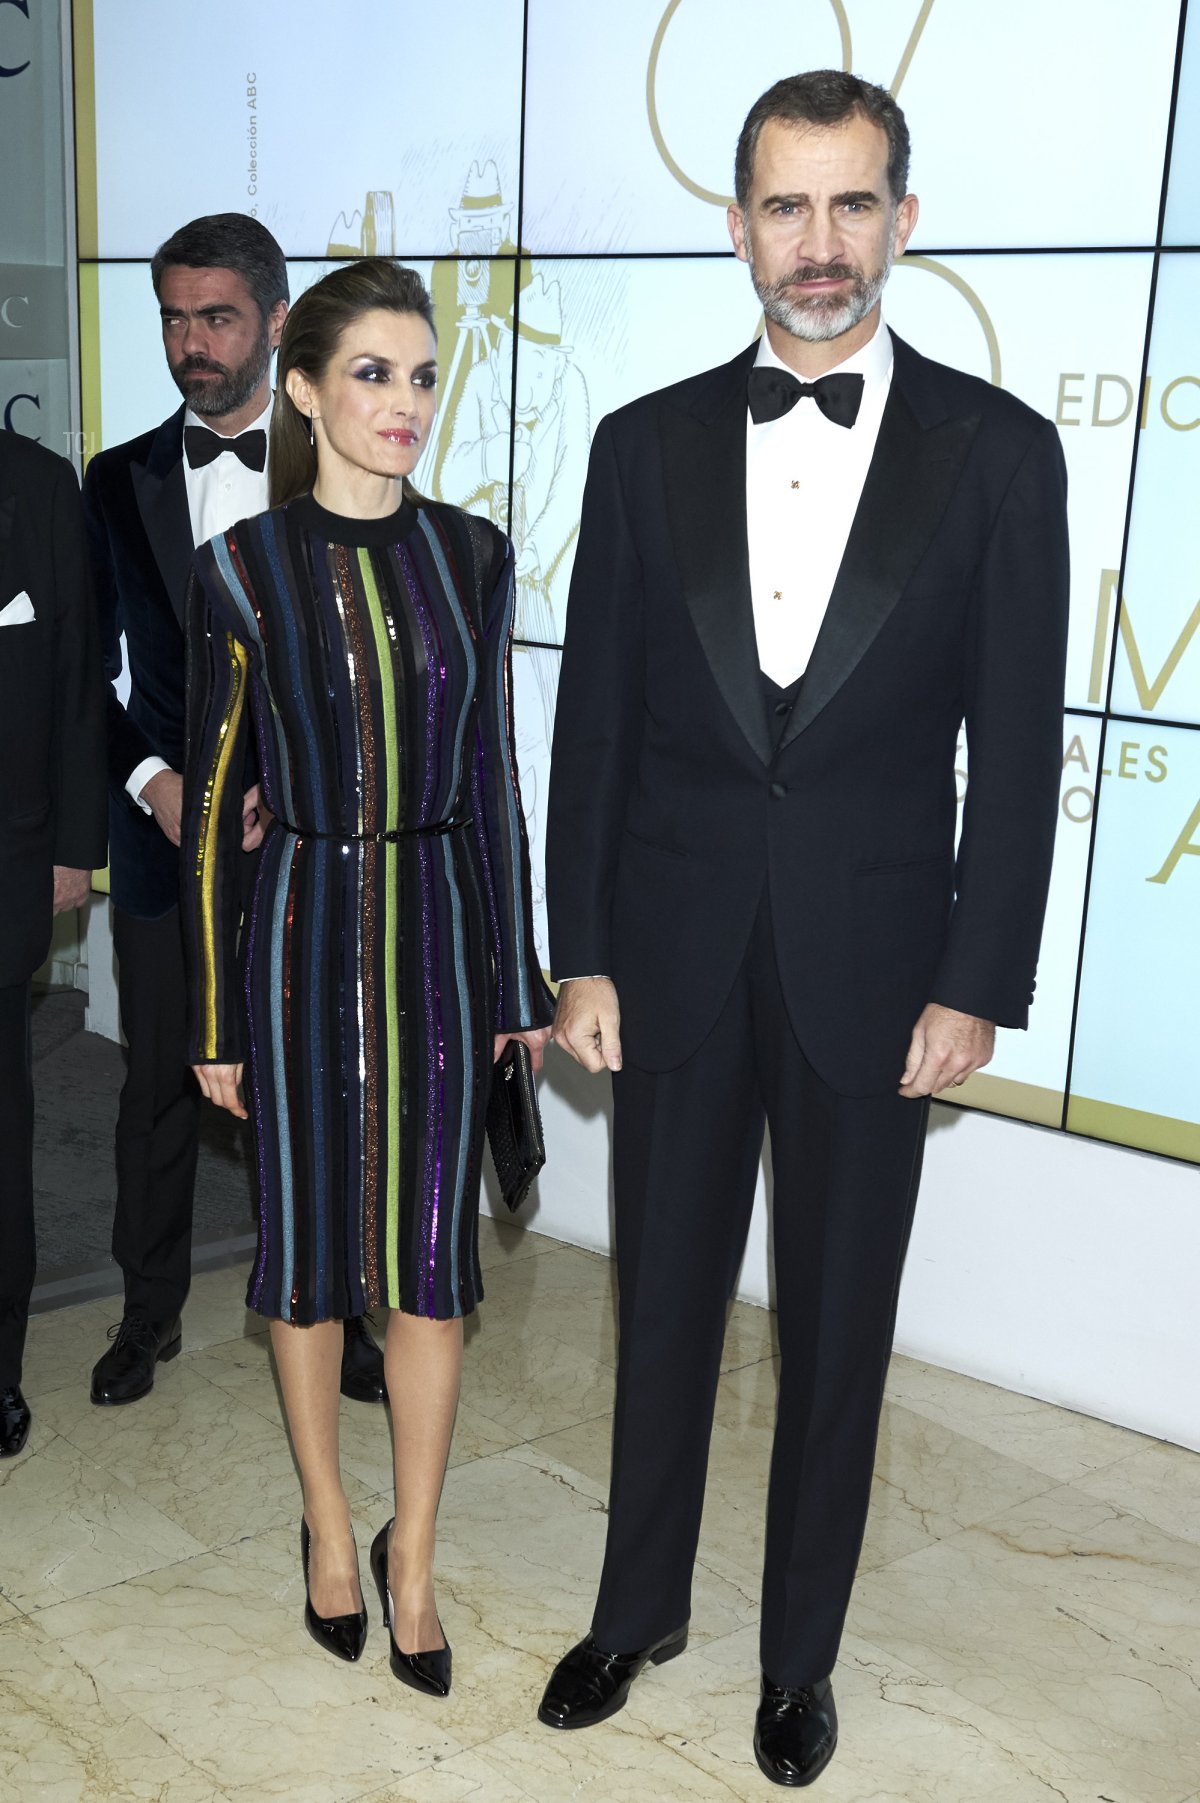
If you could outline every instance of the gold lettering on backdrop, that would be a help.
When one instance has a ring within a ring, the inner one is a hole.
[[[1134,409],[1134,389],[1126,379],[1115,373],[1098,374],[1095,381],[1091,424],[1095,427],[1109,427],[1122,425]],[[1114,415],[1103,416],[1101,411],[1103,392],[1106,385],[1114,385],[1123,393],[1124,401],[1120,411]]]
[[[663,132],[657,106],[657,86],[658,66],[666,33],[683,0],[669,0],[654,36],[647,69],[646,98],[649,123],[654,143],[663,162],[676,181],[689,192],[701,200],[724,208],[733,203],[733,197],[719,194],[692,180],[677,162],[667,146]],[[850,27],[843,0],[829,0],[839,32],[843,72],[850,72],[853,61]],[[919,37],[932,2],[927,0],[913,34]],[[914,45],[911,39],[905,55],[910,60]],[[902,59],[901,74],[907,69],[907,62]]]
[[[658,67],[667,31],[683,0],[669,0],[655,33],[648,62],[646,93],[648,118],[654,143],[664,164],[679,184],[700,199],[723,208],[732,203],[733,197],[719,194],[692,180],[678,163],[666,145],[657,104],[657,85]],[[910,67],[932,10],[935,0],[923,0],[919,10],[889,90],[898,99],[901,87]],[[843,0],[829,0],[839,34],[843,72],[850,72],[854,64],[850,23]]]
[[[1077,824],[1086,824],[1091,818],[1094,806],[1094,792],[1083,785],[1076,785],[1064,792],[1061,803],[1062,810],[1071,821]]]
[[[1200,426],[1200,412],[1187,421],[1176,419],[1167,406],[1171,397],[1178,388],[1185,386],[1200,388],[1200,377],[1185,375],[1176,378],[1165,386],[1161,397],[1160,410],[1163,418],[1168,427],[1177,431],[1191,431]]]
[[[1137,741],[1122,741],[1117,750],[1117,767],[1115,771],[1106,765],[1102,767],[1101,774],[1106,777],[1116,776],[1122,778],[1134,780],[1143,775],[1148,781],[1161,782],[1168,774],[1166,767],[1167,749],[1161,746],[1153,746],[1147,756],[1156,774],[1149,769],[1141,770],[1137,761],[1142,754],[1142,744]]]
[[[1146,754],[1146,767],[1138,764],[1144,750],[1140,741],[1122,741],[1117,749],[1117,776],[1135,780],[1141,776],[1151,783],[1160,783],[1167,778],[1168,749],[1160,745],[1151,746]],[[1072,824],[1085,825],[1092,819],[1095,803],[1095,787],[1081,781],[1063,790],[1060,801],[1061,811]],[[1066,742],[1061,765],[1065,774],[1070,766],[1077,766],[1081,775],[1090,776],[1090,763],[1082,735],[1075,734]],[[965,798],[969,780],[967,770],[958,764],[955,770],[958,801],[961,806]],[[957,749],[961,758],[964,752],[964,735],[960,732]],[[1100,774],[1108,778],[1115,773],[1107,767],[1103,767]]]
[[[990,365],[990,381],[999,387],[1001,381],[1001,353],[997,335],[991,319],[978,294],[963,277],[937,260],[914,254],[906,254],[898,267],[911,267],[925,270],[945,281],[968,301],[984,333]]]
[[[1147,753],[1147,768],[1139,765],[1143,749],[1139,741],[1123,741],[1117,749],[1116,773],[1106,764],[1099,773],[1105,777],[1118,776],[1134,781],[1143,776],[1148,782],[1159,783],[1167,778],[1167,748],[1159,745],[1152,746]],[[1064,790],[1061,799],[1061,811],[1072,823],[1082,825],[1090,822],[1095,804],[1095,788],[1081,783]],[[1063,758],[1064,772],[1070,764],[1078,764],[1083,775],[1090,775],[1090,766],[1081,736],[1075,735],[1069,742]]]
[[[1200,857],[1200,840],[1195,837],[1200,825],[1200,801],[1197,801],[1192,813],[1158,873],[1145,880],[1161,885],[1169,881],[1182,857],[1188,855]]]
[[[1085,379],[1085,372],[1060,374],[1055,419],[1057,426],[1078,426],[1081,422],[1079,418],[1068,418],[1063,409],[1069,405],[1076,406],[1081,404],[1083,399],[1082,389],[1076,393],[1067,393],[1067,383],[1082,383]]]
[[[898,99],[901,86],[912,61],[932,8],[933,0],[925,0],[913,28],[892,82],[890,91],[893,97]]]
[[[1088,699],[1090,705],[1097,706],[1101,704],[1111,608],[1117,584],[1119,572],[1111,569],[1102,569],[1101,573],[1096,625]]]
[[[1200,600],[1195,606],[1158,674],[1152,682],[1148,679],[1136,638],[1129,603],[1127,598],[1119,610],[1119,633],[1126,652],[1140,707],[1148,713],[1156,708],[1171,678],[1200,627]],[[1089,695],[1089,705],[1101,705],[1104,669],[1113,599],[1116,592],[1118,572],[1106,568],[1101,574]]]
[[[1132,415],[1135,387],[1124,377],[1111,371],[1095,375],[1093,388],[1091,426],[1103,428],[1122,425]],[[1165,424],[1173,431],[1188,432],[1200,428],[1200,403],[1190,416],[1181,410],[1190,398],[1195,403],[1198,397],[1181,397],[1177,402],[1173,398],[1181,388],[1200,389],[1200,376],[1184,374],[1166,383],[1159,398],[1158,409]],[[1059,375],[1055,420],[1060,427],[1073,427],[1083,424],[1081,416],[1069,414],[1066,409],[1082,407],[1084,400],[1084,390],[1069,388],[1068,384],[1083,384],[1087,379],[1086,372],[1064,372]],[[1147,375],[1142,385],[1137,427],[1143,430],[1148,426],[1154,379]],[[1105,396],[1105,388],[1112,386],[1122,392],[1126,401],[1117,414],[1106,413],[1105,409],[1114,404],[1115,396]],[[906,258],[910,262],[920,262],[918,258]]]

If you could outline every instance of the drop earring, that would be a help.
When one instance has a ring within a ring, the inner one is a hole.
[[[314,417],[310,411],[310,447],[315,450],[315,430]]]

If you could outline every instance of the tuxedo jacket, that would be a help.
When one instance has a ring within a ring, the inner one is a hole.
[[[122,671],[120,637],[124,633],[132,691],[125,706],[108,687],[107,716],[111,892],[115,906],[138,918],[159,919],[179,902],[178,852],[154,820],[127,794],[126,782],[143,759],[157,754],[175,771],[183,770],[185,731],[183,606],[194,547],[183,465],[183,407],[156,429],[92,457],[83,483],[83,499],[105,670],[111,685]]]
[[[1027,1025],[1051,866],[1059,793],[1068,582],[1065,467],[1054,426],[1005,391],[924,358],[896,337],[893,378],[870,468],[823,624],[784,732],[769,713],[756,647],[749,577],[745,496],[746,382],[755,347],[721,367],[640,399],[603,420],[593,445],[571,591],[552,757],[546,855],[550,945],[555,976],[609,974],[617,985],[626,1055],[643,1069],[671,1070],[698,1048],[726,1002],[764,894],[769,901],[779,973],[792,1025],[809,1062],[836,1091],[853,1096],[895,1090],[917,1016],[931,1001],[1014,1028]],[[971,774],[956,860],[956,743],[965,720]]]
[[[87,870],[103,866],[106,857],[103,684],[94,612],[87,579],[83,524],[76,478],[69,463],[28,439],[0,431],[0,611],[18,603],[7,624],[0,620],[0,987],[25,982],[45,959],[51,938],[54,864]],[[20,623],[26,597],[34,617]]]

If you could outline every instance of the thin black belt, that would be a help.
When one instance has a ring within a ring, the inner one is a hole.
[[[419,827],[388,830],[373,833],[323,832],[297,827],[276,816],[276,823],[284,831],[300,838],[312,838],[348,843],[392,843],[416,837],[442,836],[473,825],[473,817],[446,820]]]

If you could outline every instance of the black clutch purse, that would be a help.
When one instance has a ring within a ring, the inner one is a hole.
[[[486,1117],[486,1131],[504,1202],[511,1212],[520,1208],[535,1178],[545,1163],[544,1139],[530,1052],[524,1041],[509,1039],[493,1068],[491,1092]]]

